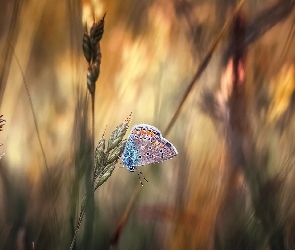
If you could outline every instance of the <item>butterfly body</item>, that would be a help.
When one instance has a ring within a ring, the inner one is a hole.
[[[153,126],[146,124],[140,124],[133,127],[129,136],[126,143],[122,156],[122,164],[127,167],[130,172],[135,172],[136,167],[150,164],[162,162],[172,158],[178,154],[176,148],[168,140],[164,138],[159,130]]]

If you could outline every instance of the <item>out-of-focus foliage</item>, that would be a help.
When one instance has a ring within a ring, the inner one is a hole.
[[[87,86],[87,72],[91,56],[83,54],[83,39],[85,20],[89,31],[93,21],[93,12],[96,20],[100,20],[106,12],[103,38],[100,42],[100,71],[95,90],[95,145],[102,145],[101,138],[106,125],[113,129],[133,111],[133,124],[142,123],[152,124],[164,132],[169,123],[199,65],[226,21],[235,8],[237,1],[166,0],[118,1],[94,0],[72,1],[2,0],[0,4],[0,110],[6,121],[5,129],[0,132],[1,152],[7,153],[0,161],[0,249],[69,249],[79,214],[79,209],[89,181],[88,169],[92,171],[91,106]],[[106,143],[104,153],[99,148],[96,155],[108,153],[106,160],[112,167],[112,175],[94,194],[93,219],[82,224],[77,240],[77,249],[109,249],[114,238],[113,249],[295,249],[294,184],[294,68],[295,57],[294,36],[294,0],[263,1],[249,0],[244,3],[241,12],[244,16],[244,28],[240,30],[240,41],[234,35],[232,23],[213,54],[196,87],[192,90],[167,138],[174,144],[179,152],[178,157],[159,165],[147,166],[140,168],[149,181],[142,189],[137,176],[120,167],[114,168],[113,161],[120,153],[124,145],[114,148],[112,142]],[[31,96],[49,169],[46,171],[21,71],[17,59],[24,74]],[[111,130],[107,129],[105,138],[112,138]],[[87,230],[93,231],[93,238],[87,236]],[[103,181],[104,171],[98,172]],[[237,56],[241,49],[245,56]],[[100,162],[96,162],[95,173]]]
[[[289,65],[291,66],[284,65],[280,71],[279,71],[278,75],[274,77],[270,84],[270,90],[269,88],[270,94],[268,94],[272,97],[272,101],[270,105],[268,117],[268,122],[271,123],[275,122],[286,110],[289,106],[295,87],[295,75],[294,64]]]

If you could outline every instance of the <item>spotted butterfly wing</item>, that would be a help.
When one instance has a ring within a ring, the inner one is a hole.
[[[131,136],[133,137],[133,141],[137,144],[138,153],[139,153],[138,157],[139,159],[137,165],[138,166],[146,165],[154,163],[158,163],[172,158],[177,155],[177,150],[169,141],[162,137],[161,132],[156,128],[150,125],[145,124],[142,124],[135,126],[132,132]]]
[[[163,138],[161,132],[156,128],[150,125],[144,124],[140,124],[133,127],[129,136],[127,140],[125,148],[123,152],[122,159],[123,164],[132,172],[135,170],[135,167],[149,164],[162,162],[172,158],[178,154],[176,148],[167,139]]]

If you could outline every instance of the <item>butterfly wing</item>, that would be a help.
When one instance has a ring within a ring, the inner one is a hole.
[[[130,136],[129,136],[126,142],[125,147],[122,154],[122,164],[127,167],[128,170],[132,172],[135,170],[135,166],[137,166],[138,162],[138,150],[136,145],[134,142],[133,138]]]
[[[132,140],[137,150],[137,161],[136,166],[149,165],[147,164],[159,163],[172,158],[178,154],[176,148],[167,139],[163,138],[161,132],[156,128],[150,125],[144,124],[140,124],[133,127],[130,135],[128,139]]]

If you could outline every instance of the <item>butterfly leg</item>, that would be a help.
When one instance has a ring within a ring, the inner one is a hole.
[[[137,169],[137,174],[140,182],[141,184],[142,187],[143,185],[143,184],[140,177],[139,172]],[[140,171],[140,173],[141,173],[141,172]]]
[[[143,177],[146,182],[148,182],[148,181],[142,173],[140,170],[139,172]]]

